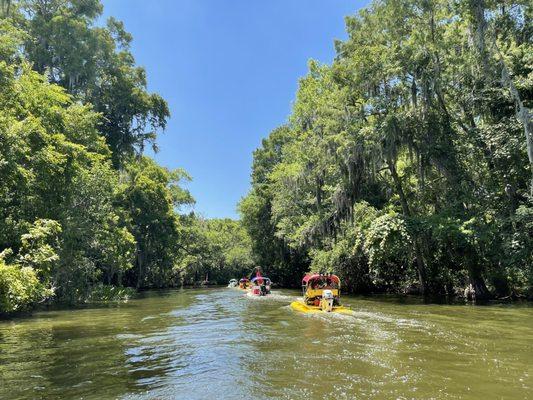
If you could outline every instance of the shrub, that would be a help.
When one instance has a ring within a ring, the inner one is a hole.
[[[36,303],[44,300],[52,295],[52,291],[41,284],[34,269],[30,267],[21,267],[17,265],[9,265],[0,259],[0,315],[21,311],[28,310]]]

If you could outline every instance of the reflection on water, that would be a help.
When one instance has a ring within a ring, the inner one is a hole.
[[[295,312],[287,306],[299,292],[279,291],[270,297],[252,299],[236,289],[185,290],[144,293],[142,297],[116,307],[46,312],[38,313],[31,318],[0,322],[0,399],[7,399],[306,399],[528,399],[533,389],[533,308],[528,306],[475,306],[406,304],[378,299],[345,298],[344,302],[352,308],[353,315],[308,315]]]

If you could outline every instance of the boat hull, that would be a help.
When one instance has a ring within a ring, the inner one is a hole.
[[[319,307],[317,306],[311,306],[306,304],[301,301],[295,301],[290,304],[291,308],[298,312],[307,313],[322,313],[326,314],[330,312],[324,311]],[[342,306],[335,306],[331,312],[332,313],[350,314],[352,312],[349,308]]]
[[[266,287],[266,290],[262,292],[260,286],[254,286],[249,290],[250,295],[257,296],[266,296],[270,295],[271,291],[269,286]]]

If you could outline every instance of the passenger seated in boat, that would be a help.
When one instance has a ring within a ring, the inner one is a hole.
[[[291,306],[298,311],[309,312],[321,311],[334,312],[348,312],[347,308],[341,306],[340,301],[340,291],[341,285],[338,276],[331,274],[310,273],[305,275],[302,281],[303,299],[292,303]],[[322,301],[325,296],[328,301]]]

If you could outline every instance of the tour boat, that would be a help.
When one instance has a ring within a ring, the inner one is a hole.
[[[263,296],[267,295],[271,293],[271,280],[267,277],[261,276],[257,276],[251,279],[251,290],[250,294],[256,296]]]
[[[307,313],[325,312],[342,313],[351,313],[350,309],[341,305],[339,301],[340,297],[340,280],[337,275],[327,274],[322,274],[314,273],[312,274],[306,274],[302,280],[303,300],[294,301],[289,305],[296,311]]]
[[[230,288],[234,288],[238,286],[238,281],[235,279],[231,279],[229,282],[227,287]]]
[[[247,290],[246,289],[250,288],[251,284],[249,279],[247,278],[243,278],[239,280],[239,288]]]

